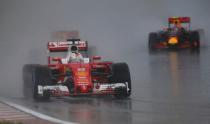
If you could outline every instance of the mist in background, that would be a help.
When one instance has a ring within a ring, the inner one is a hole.
[[[147,60],[149,57],[147,49],[148,40],[148,32],[156,31],[167,26],[167,18],[171,16],[190,16],[192,19],[192,29],[202,29],[205,31],[206,41],[200,44],[207,46],[210,32],[210,24],[209,26],[210,18],[209,10],[210,0],[204,0],[200,1],[196,0],[118,0],[35,0],[0,0],[0,80],[0,95],[18,96],[22,96],[22,68],[24,64],[47,64],[47,42],[52,40],[52,33],[58,31],[65,30],[63,31],[78,30],[80,33],[80,38],[84,40],[88,40],[90,48],[94,48],[93,53],[97,55],[101,55],[105,60],[112,60],[118,62],[125,62],[129,63],[133,83],[133,87],[140,86],[139,78],[144,79],[146,84],[148,77],[144,77],[149,72],[143,68],[149,64]]]

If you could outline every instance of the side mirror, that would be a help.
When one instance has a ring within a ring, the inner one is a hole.
[[[101,60],[101,56],[94,56],[92,57],[93,61],[100,60]]]

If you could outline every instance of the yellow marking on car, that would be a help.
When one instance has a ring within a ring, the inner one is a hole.
[[[87,72],[77,72],[77,74],[75,75],[80,76],[86,76],[87,74]]]
[[[168,42],[170,44],[177,44],[178,42],[178,41],[177,37],[171,37]]]

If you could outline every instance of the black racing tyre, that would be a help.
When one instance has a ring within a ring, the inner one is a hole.
[[[130,96],[131,94],[132,87],[131,86],[131,81],[129,68],[127,64],[125,63],[114,63],[112,66],[112,81],[115,83],[122,83],[127,82],[127,84],[129,89],[127,92],[127,88],[121,87],[115,89],[115,97],[120,98],[126,98]]]
[[[41,86],[48,85],[52,82],[51,79],[51,74],[50,70],[47,66],[43,66],[34,64],[27,64],[23,66],[22,74],[23,78],[23,96],[27,99],[34,98],[36,100],[45,100],[49,99],[50,95],[48,91],[44,92],[43,96],[38,95],[38,85],[43,85]]]
[[[26,64],[23,66],[22,73],[23,87],[23,94],[24,98],[31,98],[33,97],[32,88],[33,90],[32,75],[33,69],[38,66],[40,65],[30,64]]]
[[[191,48],[194,49],[199,49],[200,47],[200,36],[198,31],[192,31],[190,34],[190,38]]]
[[[158,34],[153,32],[149,34],[149,37],[148,41],[149,39],[148,44],[149,50],[151,51],[155,50],[155,46],[158,41]]]
[[[38,92],[38,85],[44,86],[47,85],[51,85],[52,80],[51,77],[51,73],[49,67],[45,66],[38,66],[40,67],[35,67],[32,72],[32,80],[33,88],[32,92],[33,94],[33,98],[36,100],[48,100],[50,97],[50,93],[49,91],[45,91],[44,90],[43,95],[39,95]]]

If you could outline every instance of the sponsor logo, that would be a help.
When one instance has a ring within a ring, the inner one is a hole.
[[[49,42],[49,46],[50,48],[54,47],[52,48],[61,47],[69,47],[71,45],[78,45],[78,47],[86,47],[86,42],[84,41],[79,41],[71,42],[73,41],[69,41],[67,42]]]

